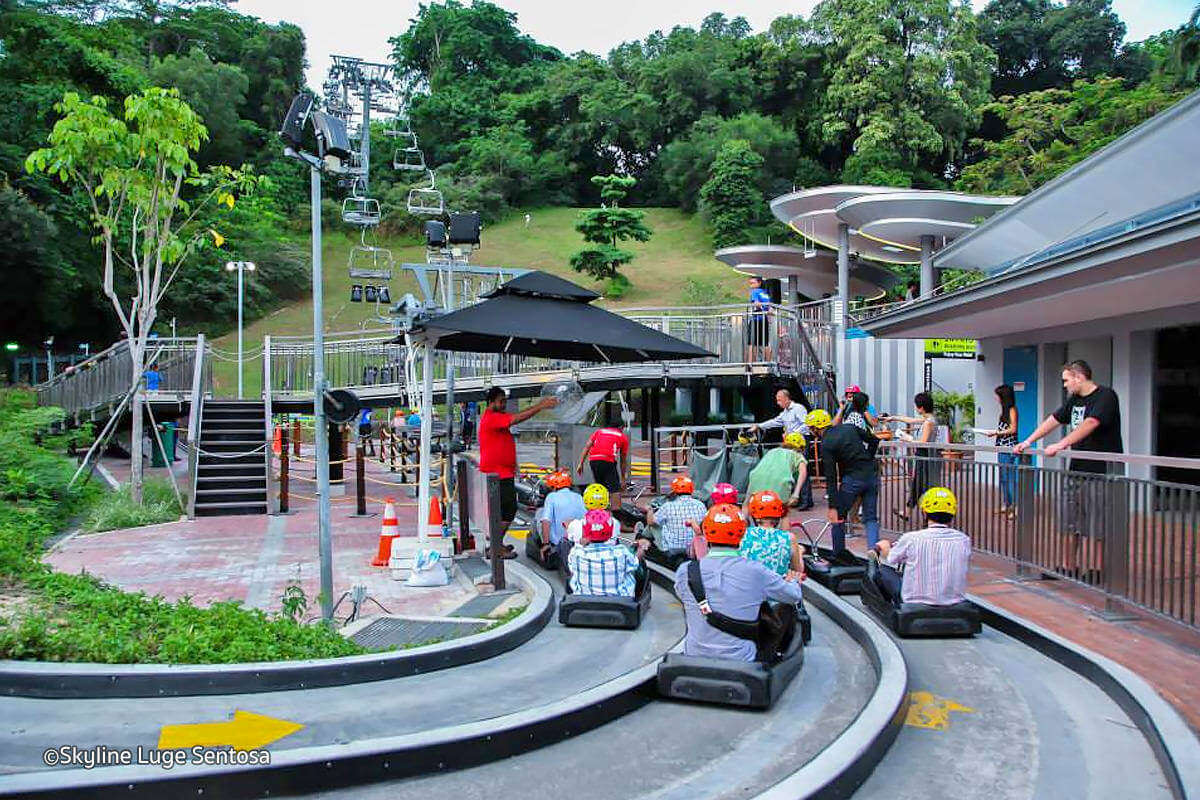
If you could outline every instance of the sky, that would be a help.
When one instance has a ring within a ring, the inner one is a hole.
[[[496,0],[497,4],[517,14],[519,27],[540,42],[570,53],[584,50],[603,55],[620,42],[639,39],[656,29],[668,30],[676,25],[696,26],[712,11],[720,11],[729,17],[744,16],[756,32],[765,29],[774,18],[786,14],[808,14],[817,0],[757,0],[751,3],[696,2],[692,0],[605,0],[591,3],[578,0]],[[236,0],[235,10],[273,22],[284,20],[300,25],[307,38],[309,66],[307,71],[309,86],[319,89],[331,54],[353,55],[374,61],[386,61],[391,53],[387,39],[404,31],[419,7],[417,0],[344,0],[340,3],[312,0]],[[1136,41],[1185,22],[1196,0],[1113,0],[1114,8],[1127,26],[1127,40]],[[971,0],[978,11],[987,0]]]

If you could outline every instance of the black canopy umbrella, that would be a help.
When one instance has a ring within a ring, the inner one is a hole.
[[[477,304],[433,318],[415,327],[412,332],[417,337],[436,340],[436,349],[461,352],[504,353],[593,362],[636,362],[711,357],[715,355],[693,344],[589,304],[600,295],[561,278],[533,270],[503,284]]]

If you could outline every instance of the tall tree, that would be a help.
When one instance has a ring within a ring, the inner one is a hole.
[[[711,164],[710,177],[700,190],[701,210],[710,228],[714,247],[718,248],[751,243],[753,228],[767,215],[765,200],[758,186],[758,175],[765,161],[745,139],[734,139],[724,143]]]
[[[586,273],[598,280],[611,280],[621,278],[620,268],[634,259],[634,254],[619,245],[626,241],[648,242],[653,232],[644,224],[644,211],[620,207],[620,203],[636,183],[635,179],[626,176],[610,175],[606,176],[593,176],[592,181],[600,190],[602,204],[599,208],[582,211],[574,227],[590,245],[571,255],[570,262],[575,271]]]
[[[825,141],[840,148],[847,155],[872,153],[910,175],[932,174],[935,178],[960,156],[964,141],[979,122],[979,108],[988,98],[988,84],[995,57],[978,39],[976,22],[969,5],[961,0],[825,0],[814,9],[812,21],[816,33],[829,49],[828,84],[821,130]]]
[[[208,134],[199,118],[174,89],[151,88],[126,98],[120,118],[110,113],[104,98],[83,99],[69,92],[55,108],[63,115],[49,135],[49,146],[29,154],[26,169],[48,173],[79,189],[89,200],[94,228],[103,247],[102,286],[129,341],[131,369],[133,459],[130,484],[135,501],[141,503],[143,476],[141,449],[143,425],[143,397],[140,388],[146,363],[147,344],[157,318],[159,306],[189,254],[205,244],[210,233],[217,246],[224,240],[216,230],[200,230],[192,223],[210,203],[234,204],[234,192],[250,192],[259,185],[256,177],[223,166],[200,174],[192,157]],[[118,266],[132,283],[128,299],[118,292]],[[193,191],[198,195],[189,202],[184,191]]]

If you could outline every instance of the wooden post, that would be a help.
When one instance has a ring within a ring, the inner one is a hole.
[[[360,516],[366,516],[365,477],[365,468],[363,447],[360,439],[355,448],[356,456],[355,460],[356,466],[356,513]]]
[[[289,452],[288,447],[289,431],[285,425],[281,430],[280,468],[279,477],[279,513],[287,513],[289,509],[288,487],[289,483]]]
[[[297,418],[293,423],[292,434],[293,454],[298,457],[301,455],[301,423]]]

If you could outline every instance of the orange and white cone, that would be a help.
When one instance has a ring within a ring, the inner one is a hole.
[[[430,537],[441,537],[443,529],[443,517],[439,498],[435,497],[431,497],[427,532]]]
[[[377,555],[371,563],[372,566],[385,567],[389,565],[392,549],[392,543],[398,532],[398,521],[393,497],[389,496],[385,498],[385,508],[382,523]]]

